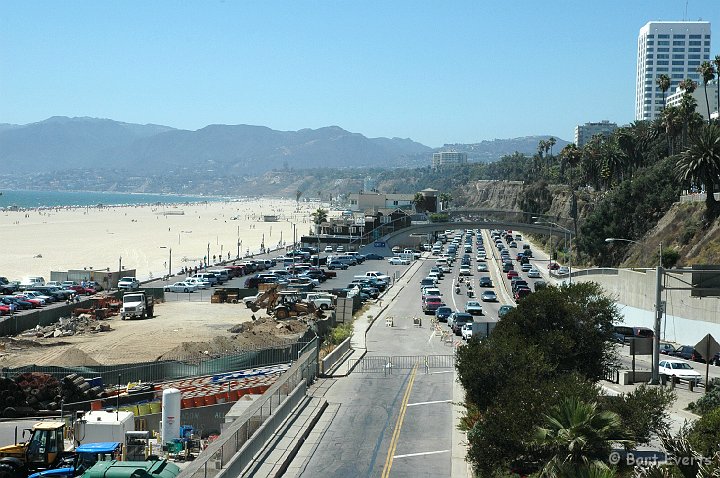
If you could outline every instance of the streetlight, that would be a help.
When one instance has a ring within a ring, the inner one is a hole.
[[[568,257],[569,283],[572,284],[572,268],[571,264],[572,254],[572,239],[573,233],[568,229],[556,223],[548,221],[535,221],[535,224],[546,224],[550,225],[550,244],[551,260],[552,258],[552,237],[553,227],[556,227],[563,231],[563,233],[569,235],[570,239],[570,244],[568,252]],[[533,219],[541,219],[538,217],[533,217]]]
[[[172,248],[167,246],[160,246],[161,249],[169,249],[168,271],[168,277],[172,275],[171,270],[172,272]]]
[[[654,330],[653,353],[653,361],[652,376],[650,384],[657,385],[659,382],[659,366],[660,344],[660,331],[663,312],[662,301],[662,279],[664,272],[662,264],[662,242],[660,242],[659,249],[660,254],[659,263],[656,269],[655,319]],[[636,244],[640,244],[640,242],[628,239],[620,238],[606,238],[605,243],[622,242],[627,242]]]

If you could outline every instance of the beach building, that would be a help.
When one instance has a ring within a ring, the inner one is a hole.
[[[399,194],[391,193],[369,192],[362,191],[358,193],[351,193],[349,198],[350,202],[349,210],[355,212],[363,212],[367,210],[376,211],[380,209],[396,208],[407,209],[412,209],[414,194]]]
[[[641,28],[638,36],[637,45],[635,120],[654,120],[663,108],[663,92],[657,84],[657,78],[664,74],[670,78],[670,92],[674,91],[680,82],[689,78],[701,84],[701,78],[696,69],[703,61],[710,61],[711,35],[710,21],[689,21],[675,22],[651,21]]]
[[[590,122],[583,125],[577,125],[575,128],[574,142],[578,147],[582,147],[595,135],[600,134],[604,136],[608,136],[614,132],[618,127],[616,123],[604,120],[600,122]]]

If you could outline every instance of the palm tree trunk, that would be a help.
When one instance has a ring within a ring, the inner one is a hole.
[[[705,203],[706,207],[706,216],[708,225],[712,224],[718,216],[718,203],[714,196],[714,181],[712,177],[708,175],[705,179],[706,197]]]
[[[704,90],[706,102],[708,117],[708,124],[711,124],[712,122],[710,115],[711,111],[710,109],[707,91],[707,83],[704,83]]]

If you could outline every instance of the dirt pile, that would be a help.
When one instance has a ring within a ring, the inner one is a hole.
[[[32,336],[40,338],[54,338],[85,334],[90,333],[106,332],[112,330],[109,324],[103,321],[98,321],[88,314],[82,314],[78,316],[70,318],[60,318],[56,323],[43,327],[38,325],[33,329],[22,334],[24,336],[28,337]]]
[[[242,323],[231,327],[228,331],[238,334],[232,337],[216,337],[212,340],[207,342],[185,342],[159,357],[158,360],[182,360],[220,355],[276,345],[283,345],[290,341],[298,339],[308,328],[307,324],[298,320],[291,320],[277,321],[268,317],[264,317],[251,322]]]

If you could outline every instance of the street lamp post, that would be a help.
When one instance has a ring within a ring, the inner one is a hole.
[[[172,272],[172,248],[167,246],[160,246],[161,249],[168,249],[169,251],[168,270],[168,277],[172,275],[171,270]]]
[[[655,306],[654,340],[653,341],[653,361],[652,376],[650,384],[656,385],[659,384],[659,366],[660,344],[660,334],[663,311],[662,300],[662,278],[664,271],[662,264],[662,241],[659,246],[660,252],[659,264],[656,268]],[[619,241],[640,244],[640,242],[632,240],[620,238],[606,238],[604,242],[610,243]]]
[[[556,227],[563,231],[564,236],[566,233],[570,238],[569,243],[570,245],[568,251],[568,266],[569,276],[568,280],[571,285],[572,283],[572,267],[571,263],[572,257],[572,231],[556,223],[548,221],[535,221],[535,224],[546,224],[550,225],[550,259],[552,262],[552,237],[553,227]],[[533,219],[540,219],[537,217],[533,217]]]

